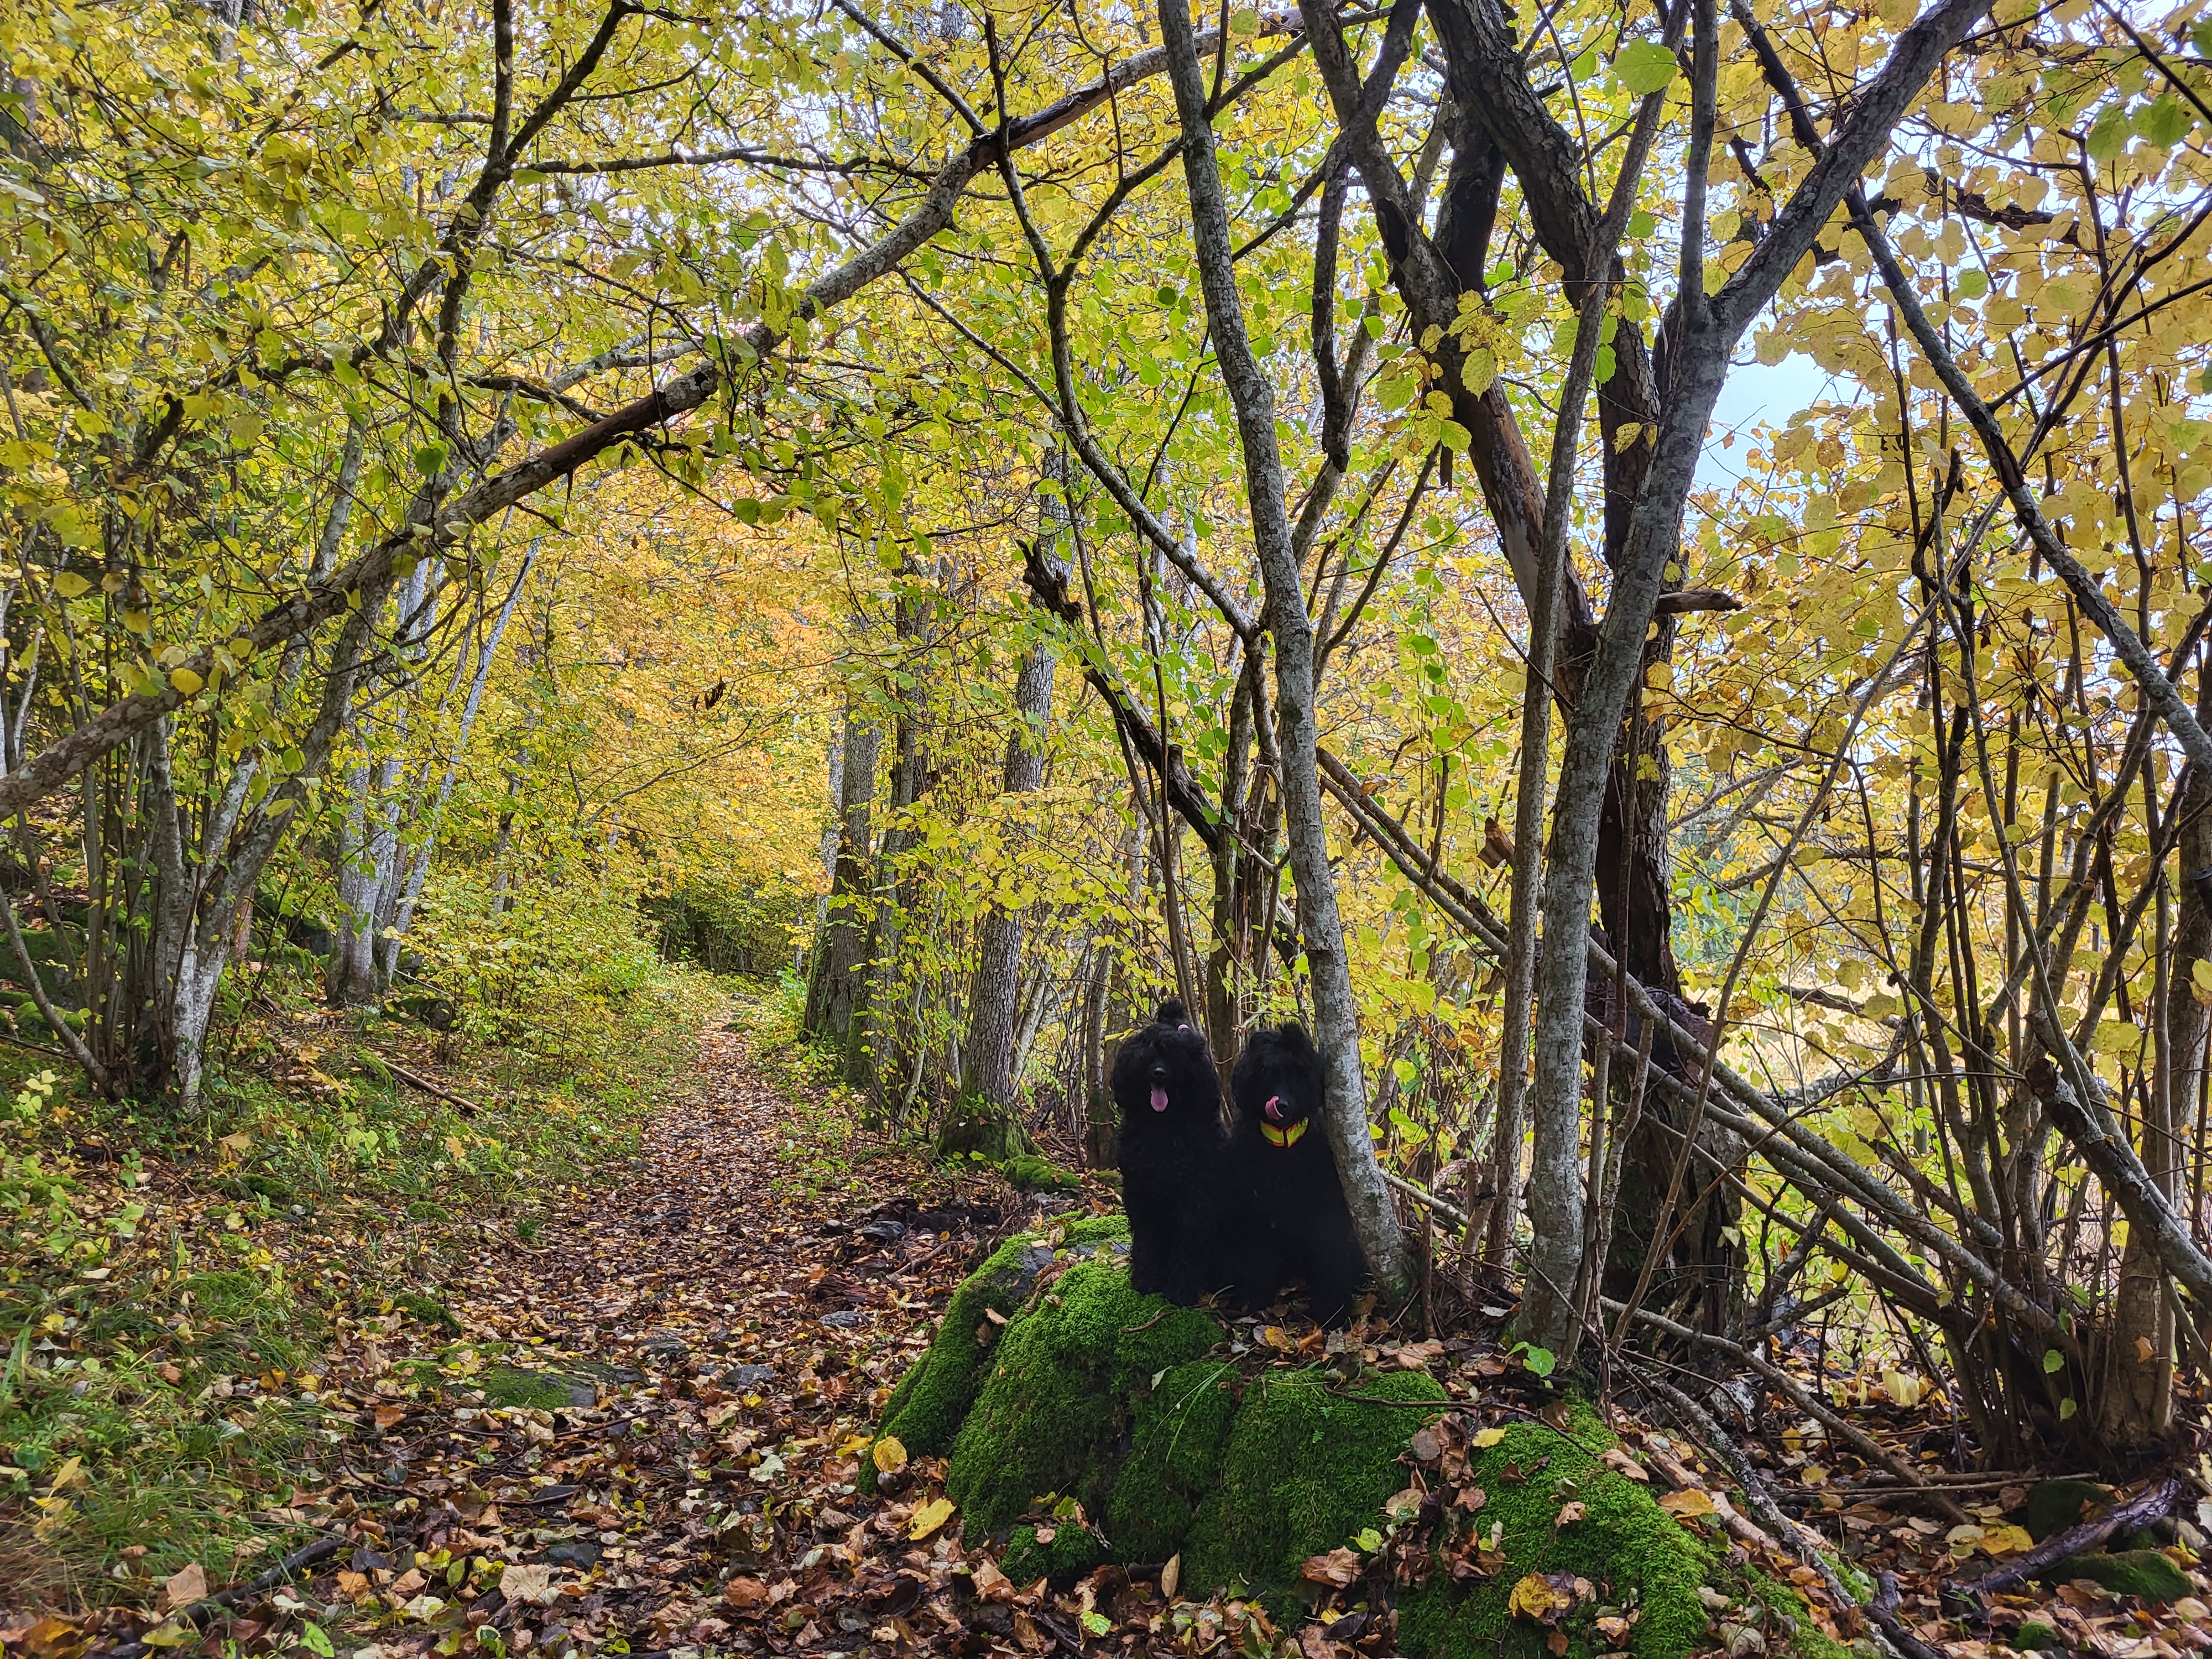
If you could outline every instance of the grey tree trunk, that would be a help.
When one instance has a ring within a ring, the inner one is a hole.
[[[1023,918],[1018,909],[994,905],[983,921],[977,963],[969,1000],[969,1031],[963,1047],[962,1091],[1004,1111],[1014,1105],[1017,1079],[1012,1073]],[[1010,795],[1034,793],[1042,788],[1045,767],[1044,744],[1050,714],[1055,663],[1048,647],[1041,641],[1022,659],[1014,697],[1017,726],[1009,735],[1002,775],[1002,793]]]
[[[1397,1295],[1410,1277],[1404,1243],[1370,1137],[1365,1083],[1358,1051],[1358,1024],[1328,849],[1316,757],[1317,712],[1314,705],[1314,637],[1285,499],[1272,387],[1254,357],[1245,328],[1201,66],[1182,0],[1165,0],[1160,12],[1166,56],[1183,136],[1185,181],[1193,216],[1193,242],[1221,372],[1237,416],[1251,524],[1267,599],[1267,625],[1275,642],[1277,723],[1286,826],[1300,931],[1311,975],[1317,1040],[1325,1062],[1328,1130],[1341,1186],[1370,1267],[1386,1294]]]
[[[871,817],[880,732],[877,725],[863,718],[853,702],[848,701],[843,741],[838,843],[831,888],[815,952],[805,1027],[817,1039],[843,1044],[850,1031],[860,976],[865,966],[867,927],[863,912],[868,895],[871,860]]]
[[[1709,297],[1705,293],[1704,189],[1713,126],[1718,33],[1711,0],[1698,0],[1690,152],[1685,158],[1685,225],[1669,386],[1643,494],[1637,501],[1581,701],[1571,720],[1552,819],[1552,842],[1542,906],[1546,936],[1540,973],[1533,1098],[1537,1136],[1528,1206],[1534,1237],[1518,1330],[1525,1340],[1571,1358],[1581,1330],[1572,1291],[1581,1272],[1584,1229],[1580,1150],[1582,1042],[1590,897],[1595,874],[1601,812],[1621,721],[1667,566],[1679,553],[1681,515],[1731,350],[1873,160],[1887,147],[1893,127],[1947,53],[1987,9],[1987,0],[1944,0],[1899,37],[1889,61],[1867,86],[1826,154],[1792,192],[1757,252]]]

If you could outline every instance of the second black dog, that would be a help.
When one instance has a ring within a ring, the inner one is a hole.
[[[1190,1026],[1183,1003],[1172,999],[1161,1003],[1152,1021],[1123,1041],[1112,1069],[1111,1087],[1120,1115],[1117,1158],[1131,1233],[1130,1268],[1133,1287],[1188,1305],[1229,1284],[1232,1275],[1224,1258],[1220,1216],[1225,1150],[1216,1069],[1204,1036]]]
[[[1324,1118],[1326,1107],[1322,1058],[1301,1025],[1287,1022],[1277,1030],[1255,1029],[1233,1068],[1231,1148],[1243,1213],[1238,1224],[1235,1282],[1244,1305],[1255,1310],[1271,1302],[1294,1279],[1305,1281],[1315,1320],[1330,1328],[1344,1323],[1362,1276],[1364,1264],[1342,1192]]]

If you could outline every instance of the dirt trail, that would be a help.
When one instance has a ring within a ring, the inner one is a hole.
[[[484,1253],[444,1294],[464,1333],[458,1344],[407,1320],[367,1329],[332,1384],[357,1390],[360,1431],[331,1495],[351,1516],[346,1546],[316,1586],[331,1609],[337,1647],[380,1659],[498,1651],[848,1651],[875,1645],[925,1588],[878,1556],[905,1549],[906,1505],[861,1504],[852,1491],[864,1431],[969,1261],[1016,1212],[1013,1194],[963,1194],[901,1155],[867,1158],[864,1180],[823,1155],[817,1121],[769,1082],[735,1035],[703,1039],[696,1087],[653,1115],[631,1170],[609,1187],[562,1194],[534,1247],[510,1240]]]

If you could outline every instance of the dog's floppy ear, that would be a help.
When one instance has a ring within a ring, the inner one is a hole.
[[[1154,1016],[1155,1024],[1170,1026],[1182,1026],[1188,1024],[1188,1011],[1180,999],[1170,998],[1160,1002]]]

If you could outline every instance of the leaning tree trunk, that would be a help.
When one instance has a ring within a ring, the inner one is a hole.
[[[1396,1294],[1409,1279],[1404,1243],[1370,1137],[1365,1083],[1359,1054],[1358,1015],[1328,848],[1318,767],[1313,629],[1287,513],[1272,387],[1253,355],[1243,319],[1202,70],[1183,0],[1165,0],[1160,9],[1164,45],[1183,137],[1185,182],[1192,211],[1194,246],[1220,370],[1237,414],[1250,520],[1266,595],[1267,625],[1275,641],[1278,735],[1285,817],[1299,927],[1311,975],[1317,1038],[1326,1070],[1327,1123],[1344,1194],[1368,1263],[1385,1292]]]

